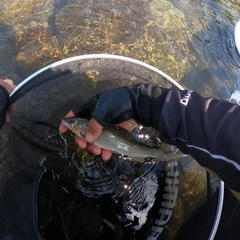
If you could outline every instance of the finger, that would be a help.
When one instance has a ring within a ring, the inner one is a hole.
[[[87,148],[88,150],[89,151],[93,153],[95,155],[100,155],[102,150],[101,149],[101,148],[97,146],[92,144],[88,144]]]
[[[88,131],[86,135],[85,140],[90,143],[94,142],[101,134],[103,127],[103,126],[98,123],[93,117],[89,122],[88,127]]]
[[[133,128],[137,126],[137,122],[135,120],[132,119],[128,120],[114,126],[117,126],[127,131],[131,132]]]
[[[75,136],[75,141],[81,149],[86,149],[88,144],[87,143],[84,139],[81,138],[76,135]]]
[[[66,116],[65,114],[65,118],[74,117],[75,115],[72,110],[68,112]]]
[[[113,153],[107,150],[102,149],[101,155],[103,160],[106,161],[110,159],[112,154]]]
[[[1,81],[0,84],[7,89],[7,90],[10,94],[15,87],[15,85],[14,85],[12,80],[8,79],[7,80]]]
[[[69,129],[62,123],[60,123],[59,128],[59,132],[64,133]],[[69,112],[68,113],[65,117],[66,118],[71,117],[75,117],[75,115],[72,110]]]
[[[6,79],[2,82],[5,82],[9,84],[10,85],[14,86],[15,88],[15,86],[14,82],[10,79]]]

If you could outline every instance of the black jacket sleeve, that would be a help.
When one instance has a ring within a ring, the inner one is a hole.
[[[175,145],[182,151],[191,155],[199,162],[199,164],[215,173],[218,177],[224,181],[228,187],[237,192],[240,192],[240,107],[239,105],[211,98],[204,98],[195,92],[184,90],[180,90],[176,88],[171,88],[166,97],[161,113],[159,125],[160,137],[164,142]]]
[[[1,84],[0,87],[0,127],[1,129],[4,124],[6,120],[6,112],[9,106],[8,107],[9,103],[9,94],[5,87],[4,88]]]

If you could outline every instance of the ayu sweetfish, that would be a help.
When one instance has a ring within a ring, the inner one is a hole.
[[[141,125],[137,125],[130,133],[123,132],[122,130],[116,127],[110,126],[103,129],[101,134],[92,144],[96,145],[103,149],[109,150],[117,154],[127,156],[131,156],[135,160],[139,162],[144,162],[146,158],[153,158],[157,160],[170,161],[176,161],[178,157],[173,153],[167,152],[169,153],[164,152],[161,148],[162,144],[160,140],[151,128],[147,128]],[[87,132],[89,120],[81,118],[75,117],[77,118],[66,118],[62,119],[62,123],[71,131],[79,137],[84,138]]]

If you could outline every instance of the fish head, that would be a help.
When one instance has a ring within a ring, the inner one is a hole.
[[[88,125],[89,121],[87,119],[77,118],[64,118],[63,117],[62,122],[67,128],[78,136],[84,138],[86,134],[88,129]]]

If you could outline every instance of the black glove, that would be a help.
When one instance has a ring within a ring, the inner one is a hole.
[[[107,91],[94,97],[75,109],[73,111],[76,116],[87,117],[91,116],[96,120],[105,128],[108,124],[117,124],[127,120],[132,119],[146,126],[151,126],[158,129],[159,125],[159,120],[161,111],[168,89],[163,88],[158,85],[150,84],[135,84],[137,85],[127,86]]]

